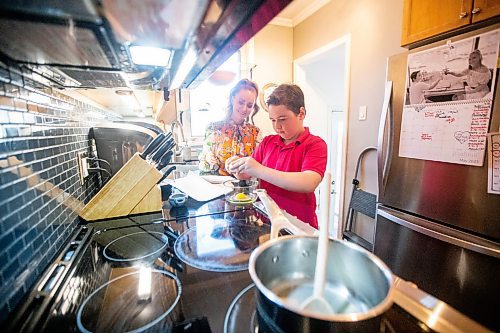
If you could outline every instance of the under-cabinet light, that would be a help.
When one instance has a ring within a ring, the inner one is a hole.
[[[167,49],[160,48],[147,46],[142,46],[134,45],[129,47],[129,49],[133,62],[138,65],[143,65],[160,66],[164,67],[168,65],[170,60],[171,51]]]
[[[169,90],[175,89],[180,87],[183,81],[186,77],[196,61],[196,54],[193,49],[189,49],[187,53],[182,60],[180,65],[169,88],[171,89]]]

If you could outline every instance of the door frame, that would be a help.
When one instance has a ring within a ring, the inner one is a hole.
[[[340,198],[339,203],[339,217],[338,226],[336,232],[336,237],[342,239],[342,230],[344,222],[344,214],[346,179],[347,157],[347,147],[349,110],[350,82],[351,52],[351,35],[347,34],[294,60],[293,63],[293,82],[297,84],[295,75],[299,70],[300,66],[315,60],[327,52],[337,47],[344,46],[344,96],[343,100],[344,120],[344,127],[342,139],[342,151],[340,165],[341,170],[340,175],[339,194]],[[331,115],[332,109],[327,114],[328,122],[327,132],[328,142],[331,142],[332,135],[331,120]],[[333,221],[332,217],[334,213],[334,209],[330,209],[330,215],[329,220]],[[327,171],[331,171],[330,158],[327,165]],[[333,230],[333,225],[330,225],[330,230]]]

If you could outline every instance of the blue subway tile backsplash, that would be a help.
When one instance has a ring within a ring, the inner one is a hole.
[[[78,152],[90,152],[91,146],[88,136],[91,127],[103,118],[116,121],[118,116],[76,100],[55,88],[46,86],[46,82],[38,81],[36,77],[27,72],[21,73],[0,63],[0,324],[15,309],[47,266],[61,249],[78,224],[78,213],[73,202],[85,203],[97,192],[99,184],[96,174],[92,176],[83,187],[80,185],[76,157]],[[94,118],[96,114],[101,118]]]

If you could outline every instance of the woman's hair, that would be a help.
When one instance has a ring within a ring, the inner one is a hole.
[[[411,73],[410,77],[412,82],[414,82],[416,80],[417,76],[420,71],[415,71]]]
[[[282,84],[277,87],[273,91],[266,101],[267,105],[282,105],[298,115],[301,107],[305,107],[304,99],[304,95],[302,91],[299,86],[292,84]]]
[[[253,125],[253,119],[259,110],[259,106],[257,105],[258,91],[258,87],[256,83],[248,79],[242,79],[231,89],[229,97],[229,101],[226,112],[226,120],[229,120],[232,114],[233,110],[233,99],[237,93],[244,89],[254,90],[256,95],[256,100],[254,104],[254,110],[249,117]]]
[[[474,49],[471,53],[470,51],[469,57],[474,54],[478,55],[480,60],[479,61],[480,66],[482,65],[482,61],[483,57],[481,51],[478,49]],[[467,67],[470,69],[472,69],[472,66],[470,65]]]
[[[475,54],[477,54],[481,59],[482,61],[482,54],[480,50],[478,49],[473,50],[470,54],[470,55]]]

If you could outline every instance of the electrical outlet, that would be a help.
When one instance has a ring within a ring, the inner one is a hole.
[[[80,184],[84,186],[85,180],[89,175],[88,166],[88,160],[87,153],[85,152],[80,152],[78,153],[77,154],[77,160],[79,171]]]

